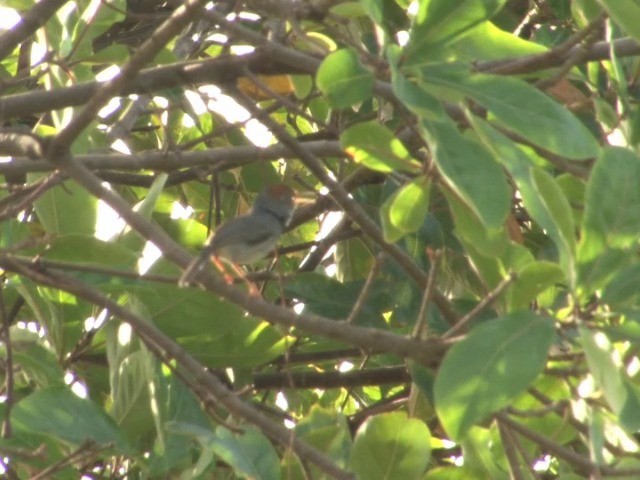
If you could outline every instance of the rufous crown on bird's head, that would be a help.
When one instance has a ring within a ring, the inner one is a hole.
[[[294,191],[286,185],[282,184],[274,184],[276,185],[271,185],[265,188],[264,191],[269,197],[279,200],[285,200],[289,198],[293,199],[295,195]]]

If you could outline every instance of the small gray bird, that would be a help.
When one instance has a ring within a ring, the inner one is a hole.
[[[265,257],[275,246],[279,238],[290,221],[294,210],[294,190],[283,184],[275,184],[267,187],[258,195],[250,212],[246,215],[238,217],[223,224],[212,233],[207,240],[200,254],[186,269],[180,279],[179,285],[186,286],[192,283],[195,277],[203,268],[209,257],[224,273],[224,268],[218,259],[230,262],[232,266],[240,264],[250,264]],[[226,281],[231,281],[230,277],[225,276]]]

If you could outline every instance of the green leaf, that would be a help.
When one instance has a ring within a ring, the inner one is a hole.
[[[347,462],[351,448],[351,435],[347,421],[344,415],[334,410],[330,410],[321,408],[316,404],[310,407],[309,414],[296,424],[295,432],[298,437],[321,451],[335,462],[338,466],[343,467]]]
[[[517,278],[515,282],[508,290],[509,306],[509,311],[513,311],[526,308],[538,295],[551,286],[564,280],[565,276],[563,271],[557,264],[543,261],[539,261],[527,265],[517,272]]]
[[[563,239],[567,239],[572,253],[575,249],[575,239],[573,217],[570,205],[566,197],[551,175],[541,168],[534,168],[530,170],[532,183],[532,186],[549,213],[552,212],[554,223],[560,231]]]
[[[383,233],[384,239],[387,243],[394,243],[404,237],[406,233],[391,223],[390,217],[390,213],[391,203],[386,201],[380,208],[380,221]]]
[[[356,104],[370,97],[373,91],[374,77],[361,63],[356,53],[348,49],[342,49],[329,54],[323,61],[318,69],[316,80],[318,87],[327,98],[333,108],[346,108]]]
[[[28,330],[15,326],[11,328],[11,338],[13,350],[13,359],[14,365],[19,365],[20,370],[22,375],[26,377],[26,380],[40,387],[44,387],[64,384],[64,371],[60,365],[53,351],[45,347],[37,334]],[[6,347],[2,346],[3,355],[6,355]]]
[[[220,337],[219,332],[203,333],[199,335],[180,339],[180,343],[200,361],[209,367],[250,367],[264,364],[283,354],[290,345],[291,339],[283,335],[279,329],[263,321],[251,317],[239,318],[235,321],[230,318],[222,317],[218,320],[230,324],[224,328],[224,334]],[[210,313],[203,322],[211,321],[214,317]]]
[[[428,92],[419,84],[412,81],[394,68],[392,71],[392,83],[393,91],[398,98],[403,102],[403,104],[419,117],[434,121],[439,121],[447,115],[442,105],[438,99]]]
[[[504,172],[500,166],[480,144],[461,135],[453,124],[449,123],[431,122],[424,121],[424,126],[427,131],[426,135],[433,150],[434,157],[438,170],[447,184],[468,206],[488,229],[499,229],[504,222],[509,211],[511,195]]]
[[[491,18],[504,4],[506,0],[462,0],[453,2],[449,0],[421,0],[415,19],[415,23],[410,32],[410,39],[405,48],[407,63],[413,63],[424,62],[429,53],[437,53],[436,48],[448,43],[470,31],[474,27]]]
[[[242,321],[245,315],[243,310],[230,302],[226,302],[217,297],[200,290],[179,288],[173,285],[155,284],[150,285],[139,282],[126,285],[126,294],[122,293],[123,285],[113,284],[109,286],[108,290],[121,295],[121,303],[127,302],[130,304],[140,302],[144,307],[144,312],[140,312],[146,317],[153,320],[154,324],[166,334],[177,339],[193,336],[199,336],[210,341],[223,335],[232,328],[234,323]]]
[[[352,310],[354,300],[362,288],[364,280],[357,280],[343,283],[316,272],[309,272],[298,275],[296,279],[285,284],[285,294],[301,301],[310,312],[320,314],[329,318],[342,319],[346,318]],[[388,293],[389,288],[385,281],[376,281],[371,285],[369,298],[362,306],[361,314],[356,317],[356,323],[366,319],[368,326],[384,326],[383,312],[389,311],[391,299]]]
[[[579,160],[590,159],[598,155],[600,148],[596,139],[587,128],[565,107],[524,81],[516,78],[496,75],[472,74],[462,75],[458,66],[445,65],[441,68],[427,67],[420,70],[423,83],[460,91],[488,110],[495,121],[504,128],[514,132],[538,146],[567,158]]]
[[[297,436],[306,442],[322,451],[340,467],[344,467],[350,454],[351,444],[351,436],[345,416],[337,411],[320,408],[316,403],[310,409],[308,415],[301,420],[295,427],[295,432]]]
[[[524,81],[513,77],[481,75],[471,75],[467,80],[468,93],[474,100],[487,109],[504,128],[513,131],[535,144],[547,150],[571,159],[589,159],[598,155],[599,145],[596,139],[586,127],[565,107]]]
[[[162,367],[157,367],[155,373],[155,388],[150,392],[151,400],[150,404],[159,407],[153,412],[158,434],[158,439],[149,459],[149,477],[158,478],[172,469],[180,466],[191,460],[193,446],[191,442],[185,441],[183,432],[176,432],[176,425],[187,425],[193,428],[205,429],[212,436],[210,419],[202,409],[200,401],[188,387],[175,375],[167,375],[162,371]],[[214,460],[214,454],[207,449],[208,453],[202,452],[200,456]],[[198,475],[194,473],[194,478]]]
[[[96,229],[97,211],[97,203],[96,199],[76,183],[68,181],[63,184],[52,188],[43,194],[33,203],[39,219],[46,233],[50,235],[58,235],[79,233],[93,235]],[[41,175],[28,175],[31,182]]]
[[[370,417],[357,433],[352,450],[349,465],[362,479],[373,480],[405,479],[418,478],[423,473],[428,465],[431,451],[430,442],[431,435],[426,425],[420,420],[407,417],[406,413],[400,412],[393,412]]]
[[[134,210],[146,218],[150,218],[162,193],[168,177],[168,173],[160,173],[155,178],[144,199],[135,206]]]
[[[539,169],[523,150],[502,134],[491,127],[484,121],[474,116],[468,116],[474,129],[486,147],[492,151],[496,159],[502,163],[509,172],[515,181],[527,211],[536,222],[543,228],[554,242],[560,254],[560,263],[568,279],[573,282],[576,274],[575,269],[575,238],[573,220],[570,205],[560,189],[549,175]]]
[[[621,365],[617,365],[614,358],[617,354],[611,342],[603,332],[597,332],[584,328],[580,328],[580,335],[585,354],[590,371],[596,383],[601,389],[614,414],[618,415],[620,424],[630,433],[640,429],[640,393],[623,371]]]
[[[401,171],[418,172],[421,165],[417,160],[413,159],[403,143],[388,129],[375,121],[362,122],[352,126],[343,132],[340,138],[341,146],[349,156],[357,162],[373,170],[385,173],[393,172],[397,170]]]
[[[107,266],[111,268],[120,268],[131,271],[133,270],[138,259],[138,255],[131,250],[116,242],[105,242],[96,238],[92,235],[70,234],[72,235],[64,235],[54,238],[49,247],[43,254],[43,258],[50,260]],[[96,278],[99,274],[93,274]],[[105,275],[101,278],[108,278]]]
[[[87,440],[91,440],[101,445],[113,443],[115,448],[124,453],[130,452],[129,446],[121,432],[112,419],[97,405],[89,400],[80,398],[70,391],[68,387],[49,387],[32,393],[17,403],[11,411],[11,421],[14,428],[36,434],[49,436],[78,445]]]
[[[579,251],[579,257],[582,262],[587,262],[596,258],[608,248],[627,249],[637,244],[640,233],[640,190],[637,185],[637,180],[640,176],[640,158],[633,152],[625,148],[609,147],[604,150],[592,170],[587,186],[582,238]]]
[[[429,199],[431,188],[431,184],[427,176],[420,176],[405,185],[394,194],[388,201],[390,205],[389,210],[389,220],[393,226],[406,233],[412,233],[418,230],[422,225],[428,212],[429,206]]]
[[[470,428],[468,435],[460,442],[462,449],[462,455],[465,460],[464,469],[468,479],[499,479],[506,480],[505,467],[500,462],[504,448],[502,441],[496,429],[484,428],[476,426]],[[490,444],[493,448],[487,448]]]
[[[530,55],[542,53],[548,50],[545,46],[535,42],[526,40],[510,32],[502,30],[490,21],[485,21],[474,28],[469,32],[450,46],[450,50],[456,54],[456,59],[468,61],[491,60],[502,59],[526,55]]]
[[[280,466],[279,459],[274,448],[264,435],[253,429],[247,429],[241,435],[230,432],[227,427],[221,426],[216,429],[216,436],[210,445],[216,455],[233,468],[238,474],[247,479],[264,480],[280,480]]]
[[[640,25],[637,20],[640,16],[640,0],[627,0],[623,1],[615,0],[596,0],[606,11],[613,20],[629,35],[637,41],[640,41]]]
[[[638,286],[640,283],[640,264],[635,264],[619,270],[615,273],[613,278],[606,286],[602,294],[601,299],[602,303],[609,304],[615,308],[619,308],[626,305],[632,301],[636,301],[640,293]]]
[[[444,428],[454,440],[462,440],[472,426],[493,412],[507,405],[522,392],[543,370],[554,333],[553,322],[532,312],[521,312],[484,323],[474,329],[461,341],[453,346],[445,357],[435,380],[435,406]]]

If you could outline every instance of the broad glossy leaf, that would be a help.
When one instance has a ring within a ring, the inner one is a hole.
[[[630,266],[622,268],[616,271],[612,280],[606,286],[601,297],[602,302],[618,308],[632,301],[637,301],[638,296],[640,296],[640,264],[635,264]]]
[[[518,276],[515,282],[508,290],[509,304],[510,311],[527,308],[530,303],[535,300],[536,296],[556,283],[562,282],[565,278],[563,270],[555,263],[543,261],[538,261],[527,265],[517,272]]]
[[[440,47],[469,32],[472,28],[489,19],[504,5],[505,0],[462,0],[458,1],[442,0],[421,0],[418,5],[418,11],[415,17],[414,25],[410,32],[410,39],[405,48],[407,63],[421,63],[428,59],[430,54],[438,54],[434,47]]]
[[[263,321],[250,317],[237,319],[221,317],[214,322],[227,322],[222,336],[218,332],[212,331],[210,335],[203,333],[199,335],[179,339],[181,345],[205,365],[212,367],[249,367],[266,364],[282,354],[291,344],[291,339],[283,335],[279,329]],[[206,320],[212,320],[212,316],[209,316]]]
[[[511,194],[502,168],[481,145],[461,135],[455,126],[450,123],[430,122],[425,121],[423,125],[426,131],[426,135],[432,148],[435,161],[439,172],[448,185],[468,206],[488,229],[496,229],[501,227],[505,220],[509,210]]]
[[[405,75],[393,68],[392,73],[392,85],[393,91],[398,98],[402,101],[404,105],[421,118],[438,121],[445,117],[446,113],[442,105],[439,100],[420,85],[404,76]]]
[[[185,458],[190,458],[193,448],[192,442],[186,441],[184,434],[175,430],[176,424],[183,426],[188,424],[191,428],[205,430],[212,435],[210,419],[202,409],[200,401],[190,389],[175,375],[165,375],[159,368],[156,377],[156,388],[150,392],[151,396],[151,404],[157,406],[157,410],[154,410],[154,418],[158,429],[159,439],[162,439],[150,453],[149,462],[149,476],[156,478],[166,474],[172,469],[184,463]],[[209,457],[213,459],[212,452]],[[201,456],[206,454],[202,451]]]
[[[581,160],[596,157],[599,151],[598,142],[591,132],[565,107],[522,80],[512,77],[480,75],[472,75],[467,79],[468,93],[474,100],[487,109],[504,128],[515,132],[536,145],[567,158]]]
[[[311,407],[309,413],[296,425],[295,430],[296,435],[311,445],[321,450],[339,466],[342,467],[346,465],[352,445],[351,436],[345,416],[337,411],[321,408],[316,404]]]
[[[98,405],[87,399],[83,399],[77,396],[67,387],[50,387],[36,391],[18,402],[11,411],[11,423],[15,429],[53,437],[78,445],[87,440],[91,440],[101,445],[112,443],[121,452],[129,452],[129,447],[120,430],[111,418]]]
[[[490,21],[485,21],[475,27],[469,32],[450,46],[450,50],[456,54],[456,59],[472,61],[501,59],[526,55],[542,53],[548,50],[545,46],[535,42],[526,40],[510,32],[502,30]]]
[[[223,335],[237,322],[244,321],[245,313],[242,309],[213,295],[198,289],[190,289],[178,288],[172,285],[156,284],[144,284],[140,282],[127,284],[123,295],[123,286],[118,284],[109,285],[107,289],[115,294],[121,294],[123,302],[141,302],[144,306],[144,316],[152,320],[165,334],[177,339],[193,336],[199,336],[210,341]]]
[[[637,388],[625,374],[622,365],[617,365],[614,359],[615,351],[610,341],[603,332],[595,332],[585,328],[580,328],[580,335],[591,374],[597,384],[602,390],[606,399],[612,410],[619,418],[620,424],[629,432],[634,432],[640,429],[640,392]]]
[[[107,266],[111,268],[121,268],[125,270],[133,271],[139,257],[136,253],[117,242],[105,242],[96,238],[92,235],[71,234],[55,237],[42,256],[47,259],[60,261]],[[91,274],[92,279],[102,278],[103,282],[107,275]],[[88,280],[89,275],[83,277]]]
[[[154,365],[157,361],[147,350],[141,348],[122,357],[119,362],[113,361],[113,355],[108,356],[112,373],[110,377],[111,391],[111,406],[110,413],[116,422],[130,438],[140,438],[151,433],[155,429],[153,411],[149,409],[150,401],[150,393],[155,386],[155,373]],[[110,339],[112,343],[111,348],[118,339]]]
[[[229,431],[226,427],[221,426],[216,429],[216,436],[209,445],[218,456],[244,478],[260,480],[280,480],[280,466],[279,459],[273,446],[263,434],[253,429],[246,429],[243,434],[236,434]]]
[[[508,478],[500,464],[502,459],[500,458],[504,448],[501,437],[496,429],[483,428],[478,426],[475,426],[470,429],[469,433],[460,443],[465,461],[464,468],[468,479],[480,479],[505,480]],[[495,448],[487,448],[488,444]]]
[[[147,218],[150,218],[162,193],[168,177],[168,173],[160,173],[155,178],[144,199],[134,207],[134,211]]]
[[[405,232],[400,229],[393,224],[390,219],[390,214],[391,202],[385,202],[380,208],[380,221],[383,233],[384,239],[387,243],[394,243],[396,242],[405,236]]]
[[[14,366],[19,366],[21,376],[25,376],[25,381],[29,382],[40,387],[45,387],[64,384],[64,371],[55,355],[53,351],[45,347],[41,339],[38,334],[17,326],[11,326],[11,336],[13,360]],[[1,347],[3,359],[4,357],[6,348],[4,345]]]
[[[526,153],[513,142],[490,126],[485,121],[473,116],[469,116],[471,123],[485,146],[493,152],[496,159],[502,163],[514,179],[516,183],[524,204],[529,214],[548,234],[558,248],[561,266],[570,280],[575,278],[575,238],[573,220],[570,205],[560,189],[546,173],[540,171],[528,157]]]
[[[582,238],[579,253],[580,261],[585,262],[595,259],[608,248],[626,249],[636,245],[640,236],[640,190],[637,185],[640,177],[640,157],[628,149],[616,147],[610,147],[605,149],[593,168],[587,186]]]
[[[431,436],[428,428],[421,420],[408,418],[405,412],[393,412],[370,417],[358,431],[351,451],[350,466],[362,479],[381,480],[419,478],[428,465],[431,450],[430,443]]]
[[[340,138],[341,145],[347,154],[357,162],[373,170],[387,173],[397,170],[415,172],[419,171],[421,165],[417,160],[413,159],[403,143],[388,129],[375,121],[357,123],[344,131]]]
[[[640,17],[640,0],[627,0],[623,1],[615,0],[596,0],[606,11],[613,20],[629,35],[637,41],[640,41],[640,23],[637,21]]]
[[[76,233],[93,235],[96,229],[97,211],[97,200],[84,189],[74,182],[67,181],[63,184],[54,187],[38,197],[34,204],[38,217],[46,233],[53,236]],[[29,175],[30,181],[34,181],[37,176]]]
[[[334,108],[346,108],[356,104],[370,97],[373,89],[374,77],[361,63],[356,53],[348,49],[342,49],[329,54],[323,61],[318,70],[316,79],[318,87]]]
[[[597,140],[586,127],[567,109],[548,96],[522,80],[516,78],[496,75],[476,74],[461,75],[459,67],[455,66],[450,67],[434,68],[428,66],[420,70],[422,76],[421,80],[426,85],[432,84],[462,92],[490,112],[496,122],[506,129],[514,132],[536,145],[556,154],[572,159],[581,160],[593,158],[598,155],[600,149]]]
[[[413,180],[398,190],[390,199],[389,218],[391,223],[400,230],[406,233],[412,233],[418,230],[423,223],[429,208],[429,197],[431,189],[431,184],[428,177],[422,176]]]
[[[444,427],[454,440],[462,440],[473,425],[506,405],[524,391],[527,387],[543,370],[554,333],[553,320],[528,312],[521,312],[486,322],[473,329],[463,340],[453,346],[445,357],[436,378],[435,387],[436,409]]]
[[[298,275],[296,279],[289,282],[285,285],[285,294],[301,301],[310,312],[336,319],[346,319],[353,308],[353,304],[364,284],[364,278],[343,283],[318,273],[309,272]],[[389,291],[389,285],[384,280],[377,280],[371,285],[370,294],[362,306],[361,312],[355,319],[356,323],[366,322],[366,326],[374,326],[381,327],[385,325],[382,313],[387,312],[394,301]]]

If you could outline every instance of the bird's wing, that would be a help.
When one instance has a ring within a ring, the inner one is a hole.
[[[282,231],[281,227],[278,221],[269,216],[261,215],[246,215],[248,216],[239,217],[223,225],[217,229],[209,245],[212,250],[223,248],[229,245],[244,243],[250,245],[255,245],[263,242],[271,236],[278,236]]]

